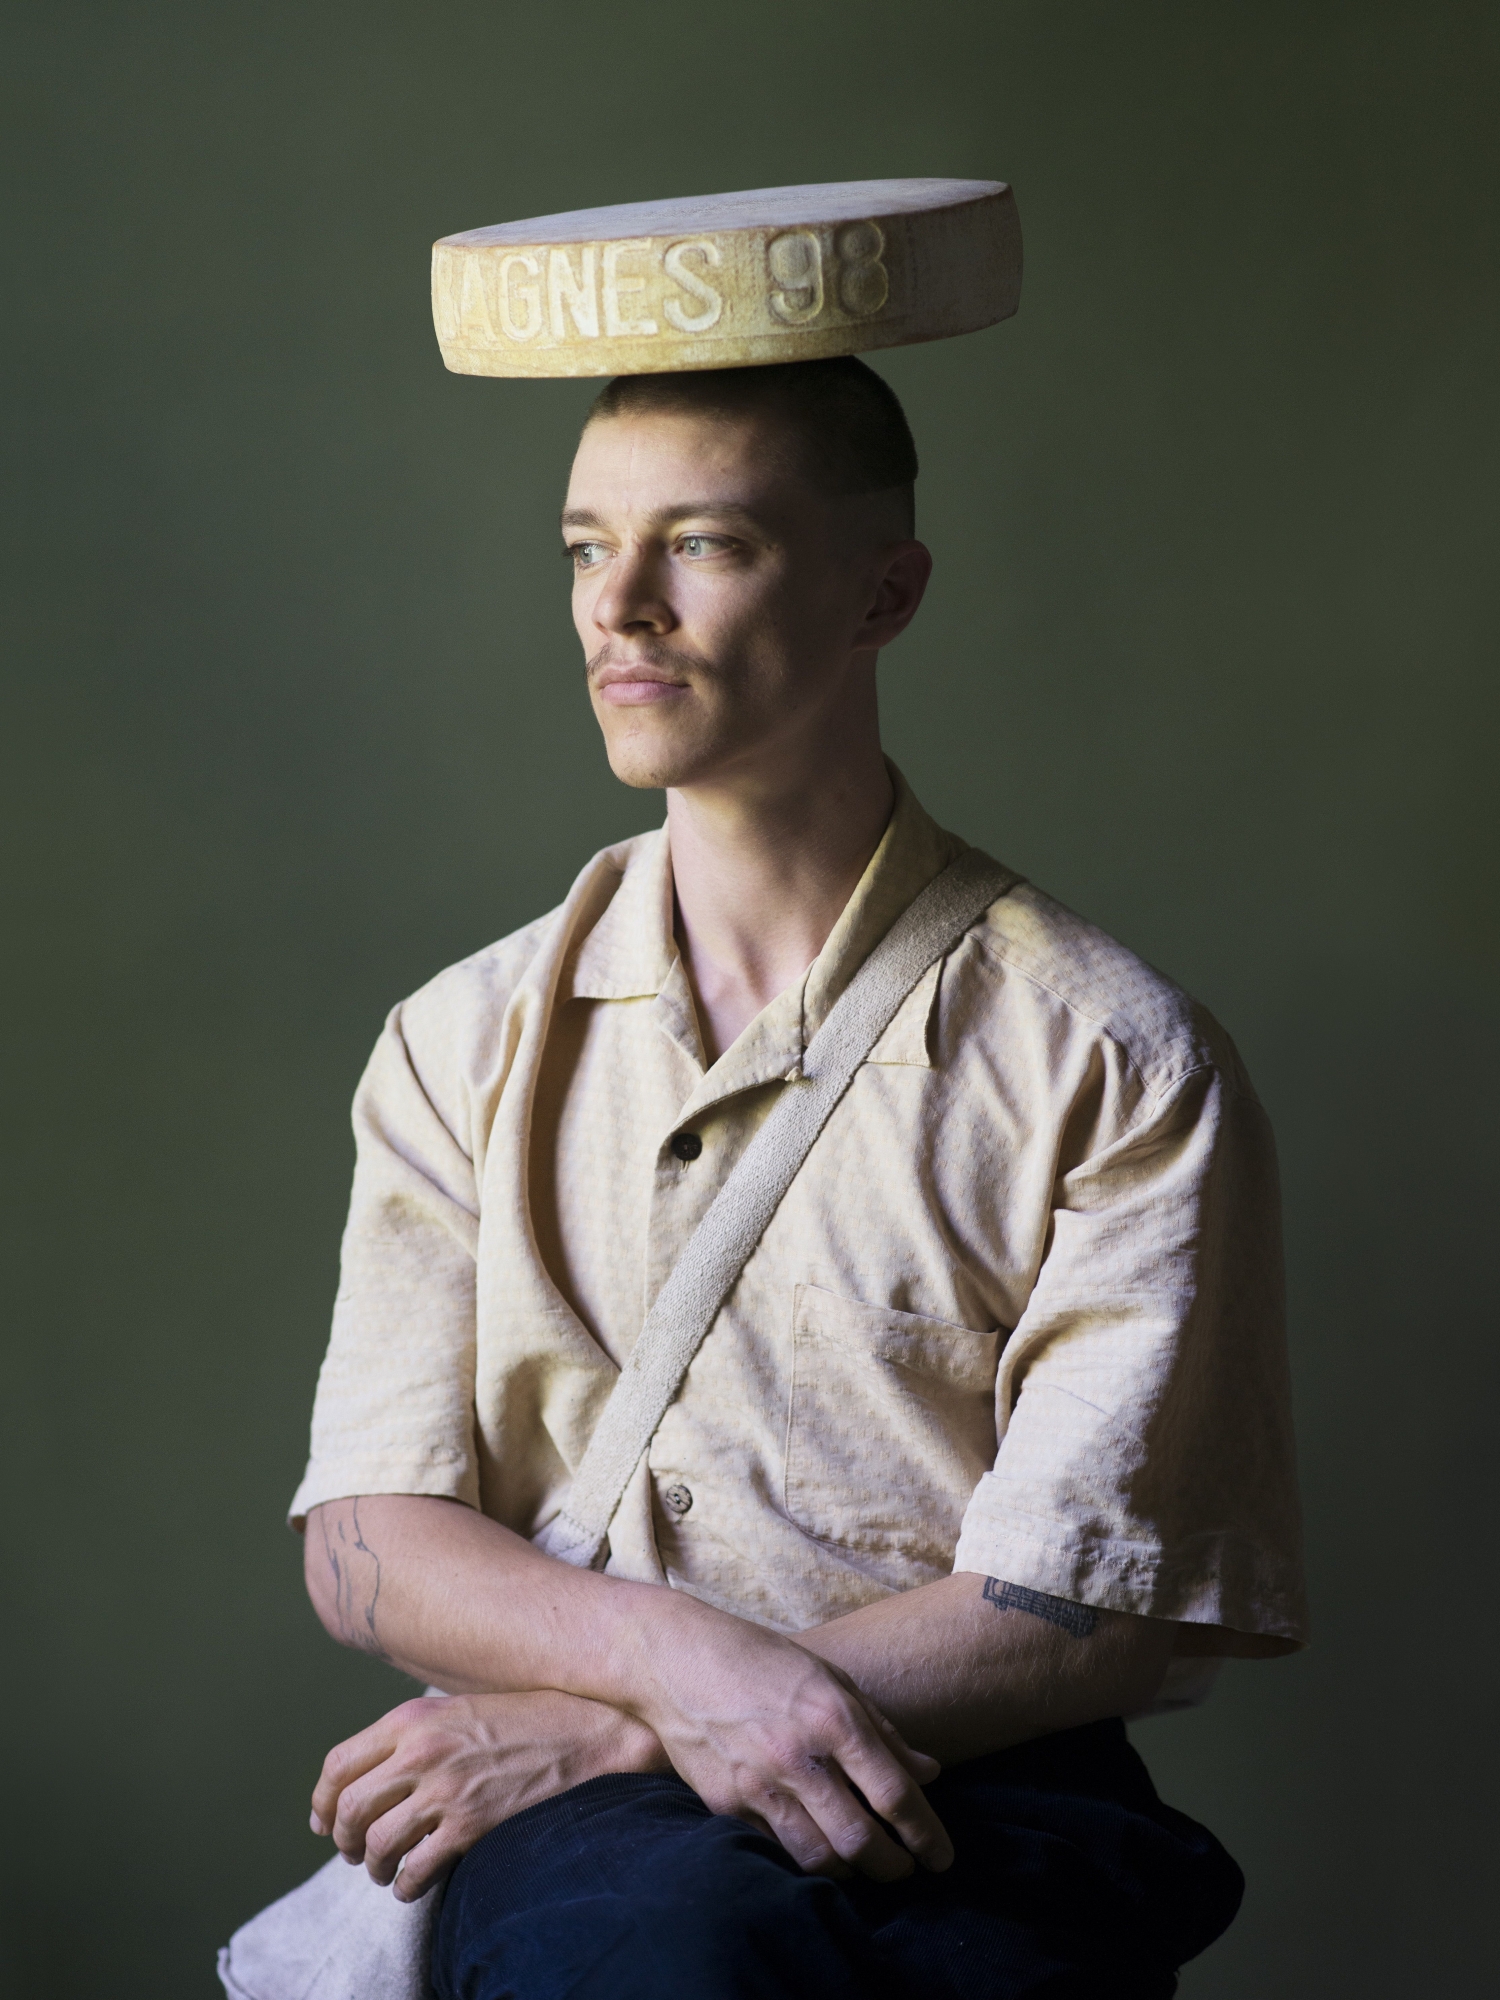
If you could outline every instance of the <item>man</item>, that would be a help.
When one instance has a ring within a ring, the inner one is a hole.
[[[559,910],[442,975],[392,1014],[355,1102],[359,1156],[338,1307],[302,1490],[308,1592],[330,1633],[450,1692],[404,1705],[330,1754],[313,1798],[313,1826],[406,1900],[450,1875],[437,1927],[433,1979],[446,1996],[1161,1995],[1236,1909],[1240,1877],[1212,1836],[1158,1802],[1117,1718],[1151,1708],[1206,1660],[1290,1651],[1302,1631],[1272,1152],[1263,1113],[1223,1032],[1155,972],[1017,878],[909,994],[844,1095],[746,1263],[613,1516],[604,1571],[571,1568],[533,1545],[561,1510],[589,1437],[654,1297],[843,990],[901,914],[964,848],[930,821],[880,751],[875,663],[918,611],[931,559],[913,535],[914,446],[895,396],[862,362],[848,359],[613,381],[583,430],[562,519],[590,693],[616,776],[667,793],[667,828],[596,856]]]

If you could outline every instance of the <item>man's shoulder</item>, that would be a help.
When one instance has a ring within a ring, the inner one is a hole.
[[[409,1022],[436,1025],[478,1016],[488,1018],[501,1014],[550,938],[561,917],[563,906],[558,905],[526,924],[439,971],[400,1003],[401,1014]]]
[[[1019,985],[1028,1006],[1044,1017],[1066,1016],[1074,1031],[1114,1041],[1150,1091],[1161,1091],[1194,1070],[1210,1066],[1241,1086],[1246,1083],[1240,1059],[1227,1033],[1201,1003],[1135,952],[1027,880],[1019,880],[991,906],[973,935],[997,985]]]
[[[439,972],[401,1002],[394,1013],[409,1044],[463,1055],[466,1067],[485,1066],[485,1053],[494,1044],[513,1000],[533,974],[542,974],[562,933],[589,929],[620,884],[632,855],[648,836],[638,836],[600,851],[590,859],[561,904]]]

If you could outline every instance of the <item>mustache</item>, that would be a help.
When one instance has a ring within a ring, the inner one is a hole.
[[[586,674],[591,683],[597,674],[607,667],[626,669],[644,667],[659,671],[676,671],[686,674],[713,675],[716,671],[712,663],[700,655],[657,642],[634,646],[627,650],[619,649],[611,642],[606,642],[586,663]]]

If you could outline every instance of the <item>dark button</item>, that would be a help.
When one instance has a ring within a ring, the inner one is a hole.
[[[680,1520],[693,1506],[693,1496],[689,1488],[679,1483],[665,1489],[662,1496],[664,1504],[673,1515]]]
[[[695,1160],[702,1154],[703,1144],[700,1136],[696,1133],[688,1131],[678,1131],[670,1140],[670,1149],[674,1156],[684,1163]]]

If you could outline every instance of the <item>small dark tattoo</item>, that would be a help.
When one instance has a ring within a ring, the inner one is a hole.
[[[389,1662],[389,1658],[376,1633],[376,1609],[381,1586],[381,1567],[379,1558],[363,1539],[356,1501],[347,1520],[341,1509],[335,1520],[330,1520],[331,1508],[320,1509],[325,1551],[334,1578],[338,1620],[344,1643]],[[356,1564],[356,1556],[366,1560]]]
[[[985,1580],[983,1597],[1001,1610],[1013,1609],[1026,1612],[1050,1622],[1078,1638],[1088,1637],[1097,1627],[1097,1612],[1090,1607],[988,1576]]]

